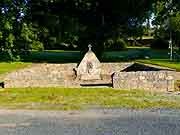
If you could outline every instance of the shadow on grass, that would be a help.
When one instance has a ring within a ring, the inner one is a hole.
[[[40,52],[36,51],[32,51],[32,52],[28,54],[20,55],[20,56],[22,62],[43,63],[77,63],[79,62],[81,57],[80,56],[80,52],[72,52],[68,51],[66,52],[62,52],[46,51]],[[7,62],[8,60],[2,57],[1,56],[0,62]]]
[[[149,48],[128,48],[127,50],[123,51],[105,51],[101,59],[98,59],[102,62],[125,62],[134,61],[140,59],[146,59],[148,56],[148,59],[166,59],[169,57],[168,54],[168,50],[153,50]],[[36,51],[32,51],[29,55],[21,55],[21,61],[24,62],[43,63],[79,63],[82,59],[83,57],[80,51],[72,51],[54,50],[52,51],[50,50],[41,52]],[[1,57],[0,62],[7,62],[7,60]]]

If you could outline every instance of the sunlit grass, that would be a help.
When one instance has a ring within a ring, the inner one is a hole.
[[[151,59],[149,60],[138,60],[138,62],[144,63],[157,65],[167,67],[174,69],[177,69],[175,70],[180,71],[180,62],[169,61],[168,59]]]
[[[81,109],[104,108],[132,108],[136,109],[151,108],[180,108],[180,97],[174,96],[169,96],[158,93],[152,93],[139,90],[124,90],[96,88],[75,88],[77,89],[64,88],[18,88],[14,89],[4,89],[4,91],[0,91],[0,107],[10,109],[26,109],[49,110],[77,110]]]
[[[6,73],[9,72],[22,68],[26,67],[32,63],[17,62],[11,63],[5,62],[1,62],[0,65],[0,74]]]

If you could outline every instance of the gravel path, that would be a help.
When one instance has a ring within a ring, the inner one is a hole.
[[[77,111],[30,111],[20,110],[16,111],[0,110],[0,135],[179,135],[180,131],[180,111],[178,110],[161,109],[153,110],[142,110],[138,111],[136,110],[116,109],[112,109],[106,110],[100,109],[102,110]]]

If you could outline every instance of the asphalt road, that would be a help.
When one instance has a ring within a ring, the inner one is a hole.
[[[101,109],[101,110],[76,111],[26,111],[20,110],[16,111],[0,110],[0,135],[180,135],[180,110],[159,109],[155,110],[143,110],[139,111],[122,109],[106,110]]]

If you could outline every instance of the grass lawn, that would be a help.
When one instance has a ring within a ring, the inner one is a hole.
[[[6,73],[7,72],[11,72],[11,71],[26,67],[32,63],[15,62],[14,63],[2,62],[1,62],[0,65],[0,74]]]
[[[33,51],[31,55],[27,57],[24,57],[24,62],[40,62],[55,63],[66,63],[79,62],[80,60],[80,52],[78,51],[71,51],[55,50],[45,50],[47,51],[39,52],[37,51]]]
[[[177,69],[175,70],[180,72],[180,62],[172,62],[174,61],[171,62],[167,59],[153,59],[149,60],[138,60],[137,62],[150,64],[162,66],[167,67],[174,69]]]
[[[145,58],[143,57],[148,56],[152,59],[166,59],[170,56],[166,55],[168,54],[168,51],[166,50],[152,50],[151,48],[147,47],[128,47],[127,50],[121,51],[105,51],[102,57],[101,61],[104,62],[114,62],[131,61],[136,59]],[[24,58],[24,61],[29,62],[42,62],[57,63],[61,63],[76,62],[80,62],[81,58],[80,52],[78,51],[73,51],[55,50],[46,50],[42,52],[34,51],[32,51],[32,55]]]
[[[180,108],[180,97],[178,96],[169,95],[154,93],[146,92],[138,90],[123,90],[96,88],[77,88],[73,89],[67,88],[34,88],[18,89],[12,88],[14,89],[0,89],[0,108],[7,109],[25,109],[48,110],[79,110],[83,109],[104,108],[130,108],[134,109],[153,108]]]

